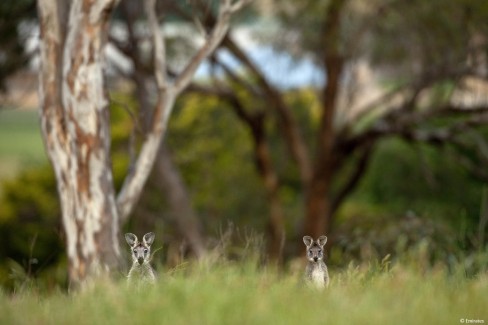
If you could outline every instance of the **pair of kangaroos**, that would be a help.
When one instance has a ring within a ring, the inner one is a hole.
[[[155,234],[151,232],[144,235],[141,242],[138,240],[137,236],[131,233],[125,234],[125,238],[131,249],[132,259],[133,263],[128,275],[128,282],[138,281],[140,283],[154,283],[156,278],[154,269],[150,266],[151,254],[151,246],[154,241]],[[324,254],[324,247],[327,241],[327,236],[320,236],[315,242],[311,236],[304,236],[303,241],[306,246],[306,252],[308,261],[305,272],[305,280],[310,284],[318,288],[323,288],[328,286],[329,282],[329,278],[327,266],[323,260]]]

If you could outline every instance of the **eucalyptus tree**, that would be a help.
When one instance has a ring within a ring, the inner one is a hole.
[[[107,43],[111,14],[118,4],[118,0],[102,0],[88,1],[38,0],[38,14],[41,39],[40,52],[41,62],[39,74],[40,117],[45,148],[54,170],[61,204],[63,227],[65,231],[70,283],[77,285],[94,276],[115,269],[119,262],[119,228],[136,204],[153,165],[165,133],[175,100],[188,85],[201,62],[213,52],[227,32],[231,15],[242,7],[245,1],[221,0],[216,22],[208,31],[202,45],[176,76],[168,78],[164,30],[156,14],[156,0],[144,1],[147,28],[151,31],[152,56],[154,60],[153,72],[156,83],[156,101],[146,134],[135,161],[128,172],[120,191],[116,192],[113,181],[110,153],[110,130],[108,90],[105,80],[105,63],[104,50]]]

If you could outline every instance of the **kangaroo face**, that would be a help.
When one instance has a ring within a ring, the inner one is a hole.
[[[317,262],[323,260],[323,248],[327,240],[327,236],[322,236],[316,241],[314,241],[312,237],[308,236],[303,236],[303,240],[306,246],[307,256],[308,260],[312,262]]]
[[[148,261],[150,254],[150,246],[146,246],[142,243],[139,243],[138,245],[132,248],[132,258],[134,262],[136,261],[141,265],[145,262],[143,261]]]
[[[316,262],[323,259],[323,251],[322,247],[319,246],[314,243],[314,245],[308,248],[307,249],[307,256],[310,261],[312,261]]]
[[[146,262],[149,262],[150,256],[150,248],[155,236],[154,233],[148,233],[143,237],[143,241],[141,242],[138,241],[137,236],[131,233],[127,233],[125,236],[127,242],[131,248],[131,253],[133,262],[141,265]]]

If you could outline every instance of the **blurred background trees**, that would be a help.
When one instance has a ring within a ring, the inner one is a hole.
[[[6,87],[5,83],[7,78],[18,70],[26,66],[28,62],[29,50],[27,43],[29,36],[30,29],[33,27],[28,24],[35,18],[35,2],[31,0],[23,0],[12,3],[2,3],[0,6],[0,35],[2,46],[0,53],[0,90],[5,91]]]
[[[219,50],[177,102],[166,142],[160,147],[154,169],[134,213],[130,216],[125,227],[142,232],[155,227],[168,263],[176,263],[190,254],[201,258],[230,221],[242,230],[265,234],[267,257],[281,264],[297,254],[301,236],[327,234],[331,240],[329,256],[333,265],[345,265],[352,259],[370,259],[401,251],[405,247],[428,243],[434,259],[449,260],[486,245],[486,174],[487,66],[488,5],[480,1],[363,1],[355,0],[301,1],[277,0],[255,3],[233,19],[233,29],[225,37]],[[153,108],[156,83],[149,31],[145,27],[144,7],[138,1],[122,0],[115,12],[108,39],[108,77],[111,105],[112,161],[115,186],[120,189],[124,176],[143,140]],[[62,235],[53,177],[48,168],[32,166],[14,176],[1,178],[0,229],[4,243],[1,253],[34,275],[62,263]],[[174,2],[158,2],[157,11],[167,25],[168,78],[172,79],[198,44],[194,35],[215,25],[215,3],[206,1]],[[5,262],[2,267],[4,282],[13,264]],[[15,26],[32,19],[28,13]],[[14,111],[1,112],[0,122]]]

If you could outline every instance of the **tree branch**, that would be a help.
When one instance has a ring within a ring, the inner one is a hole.
[[[159,23],[156,16],[156,7],[155,9],[156,0],[145,0],[145,10],[147,15],[149,28],[152,32],[153,40],[154,68],[154,72],[158,89],[161,91],[166,91],[168,85],[167,80],[166,70],[167,66],[166,61],[166,51],[165,46],[164,35],[160,28]]]
[[[344,200],[354,190],[361,179],[369,164],[370,159],[372,155],[374,144],[370,143],[363,148],[357,163],[354,170],[351,174],[348,179],[343,186],[332,200],[331,207],[331,213],[333,215],[340,206]]]
[[[258,68],[254,64],[244,51],[234,42],[229,35],[223,40],[223,46],[233,54],[251,74],[255,77],[263,92],[263,95],[270,105],[270,108],[274,110],[278,116],[278,120],[281,125],[280,130],[284,134],[285,142],[292,157],[297,163],[301,179],[304,185],[308,183],[312,176],[312,165],[310,159],[309,149],[302,135],[299,127],[292,115],[288,107],[284,101],[279,91],[272,86]]]
[[[336,157],[346,157],[358,150],[363,150],[356,170],[334,199],[332,205],[332,211],[335,211],[360,179],[362,173],[366,169],[370,154],[371,148],[380,138],[399,136],[407,141],[427,144],[439,147],[445,146],[455,149],[458,153],[453,157],[473,175],[484,180],[488,180],[488,175],[484,167],[488,162],[488,145],[482,136],[476,137],[477,148],[470,148],[470,145],[464,142],[461,137],[474,131],[480,127],[488,126],[488,106],[462,107],[449,104],[443,106],[432,108],[426,111],[417,111],[409,110],[404,114],[392,113],[379,120],[366,131],[358,135],[344,139],[336,143]],[[440,118],[461,116],[464,119],[455,121],[449,125],[440,127],[422,127],[424,123]]]
[[[244,6],[244,4],[248,3],[248,0],[240,0],[232,4],[232,0],[222,0],[216,24],[211,33],[202,47],[197,52],[182,71],[176,79],[174,86],[176,94],[178,94],[188,85],[201,62],[213,52],[221,42],[228,30],[231,15]]]
[[[117,203],[122,224],[128,217],[139,198],[145,183],[153,167],[159,149],[168,125],[169,117],[173,109],[176,98],[189,84],[200,63],[213,52],[227,32],[230,21],[230,17],[238,8],[237,4],[241,2],[247,2],[247,0],[240,0],[232,4],[232,0],[222,0],[217,22],[211,34],[205,43],[177,77],[174,83],[168,83],[164,38],[155,13],[155,0],[146,0],[145,7],[149,26],[152,32],[153,39],[154,73],[159,92],[156,104],[149,129],[143,143],[136,163],[127,175],[117,199]]]
[[[246,125],[249,129],[254,145],[254,154],[256,169],[263,182],[270,209],[269,214],[268,231],[269,235],[268,246],[268,257],[276,262],[280,263],[285,239],[284,217],[283,205],[280,198],[279,192],[280,184],[278,174],[276,169],[273,165],[271,152],[266,138],[265,117],[265,112],[261,111],[251,113],[246,110],[237,96],[234,92],[226,91],[222,97],[230,104],[236,114]]]
[[[238,84],[246,90],[253,96],[260,97],[262,97],[262,94],[254,87],[242,77],[241,77],[236,73],[226,64],[220,60],[217,56],[213,56],[213,59],[223,70],[226,73],[230,80]]]

